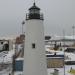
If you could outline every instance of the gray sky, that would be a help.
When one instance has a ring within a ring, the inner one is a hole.
[[[63,35],[63,30],[65,30],[65,34],[68,35],[72,35],[72,30],[73,32],[72,27],[74,23],[75,26],[75,0],[36,0],[36,5],[42,9],[41,13],[42,12],[44,13],[44,17],[45,21],[44,19],[45,34],[56,35]],[[0,0],[0,36],[10,35],[14,35],[15,34],[21,33],[22,29],[21,31],[22,26],[21,24],[22,22],[25,18],[26,12],[28,12],[28,8],[30,8],[32,6],[33,2],[33,0]]]

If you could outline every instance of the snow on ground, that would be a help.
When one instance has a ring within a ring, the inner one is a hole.
[[[0,53],[0,63],[4,63],[3,62],[7,63],[7,62],[11,63],[12,61],[12,57],[14,53],[14,50],[12,50],[8,52],[5,51]],[[72,66],[73,69],[75,69],[75,65],[66,65],[65,68],[65,75],[71,75],[69,72]],[[9,67],[8,68],[3,70],[4,71],[0,71],[0,75],[9,75],[10,72],[11,74],[12,68],[11,70],[12,66],[10,66],[10,70],[8,69]],[[75,54],[73,53],[65,53],[65,55],[69,57],[70,58],[72,59],[69,59],[73,61],[74,60],[75,62]],[[49,68],[47,69],[48,75],[52,75],[53,71],[54,73],[54,68]],[[64,68],[55,68],[59,70],[59,75],[64,75]],[[59,54],[63,55],[64,54],[63,51],[56,51],[57,54],[59,55]],[[47,51],[52,52],[50,53],[54,54],[54,51],[52,50],[48,50],[47,48]],[[18,75],[23,72],[15,72],[16,75]],[[18,58],[17,60],[19,60]],[[66,61],[67,61],[67,60],[66,59]]]
[[[0,75],[9,75],[9,72],[11,75],[12,69],[12,65],[8,65],[6,69],[2,69],[4,70],[0,71]]]
[[[0,71],[0,75],[8,75],[12,72],[11,71],[3,70],[4,71]]]
[[[53,71],[54,73],[54,68],[49,68],[48,70],[47,68],[48,75],[52,75]],[[62,68],[55,68],[59,70],[59,75],[64,75],[64,69]]]
[[[54,71],[54,69],[60,70],[58,72],[59,75],[64,75],[64,68],[49,68],[48,70],[47,68],[48,75],[52,75],[52,74]],[[65,68],[65,75],[73,75],[69,73],[69,72],[72,66],[73,69],[75,69],[75,65],[66,65]]]
[[[14,72],[14,75],[23,75],[23,72],[17,71],[18,72]]]
[[[65,67],[65,71],[64,73],[64,68],[48,68],[47,71],[47,75],[54,75],[51,73],[54,73],[54,69],[57,69],[58,71],[58,75],[64,75],[65,72],[65,75],[73,75],[69,73],[69,72],[72,66],[73,69],[75,69],[75,65],[66,65]],[[18,71],[13,74],[17,75],[21,74],[22,75],[22,72],[18,72]]]

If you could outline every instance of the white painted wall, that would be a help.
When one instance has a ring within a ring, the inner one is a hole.
[[[24,58],[24,70],[23,75],[47,75],[47,68],[46,61],[45,52],[44,37],[44,32],[43,21],[41,20],[33,19],[31,20],[26,20],[26,30],[25,43]],[[32,43],[35,43],[35,49],[32,48]]]

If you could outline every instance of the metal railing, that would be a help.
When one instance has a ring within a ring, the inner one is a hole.
[[[26,20],[35,19],[37,19],[44,20],[42,12],[41,14],[35,14],[37,13],[32,14],[28,13],[26,15]]]

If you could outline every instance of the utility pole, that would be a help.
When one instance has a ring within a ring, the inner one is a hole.
[[[63,28],[63,40],[64,52],[63,50],[64,54],[64,62],[63,60],[64,64],[64,75],[65,75],[65,30]]]

